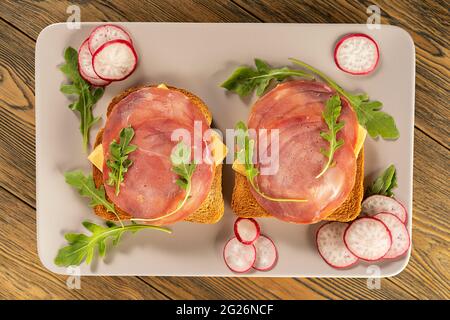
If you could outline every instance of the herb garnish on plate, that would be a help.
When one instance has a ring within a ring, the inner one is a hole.
[[[375,194],[388,196],[390,197],[394,197],[393,189],[397,187],[396,169],[394,165],[390,165],[366,190],[365,197],[368,197]]]
[[[110,158],[106,161],[107,165],[110,170],[109,174],[109,178],[106,183],[111,186],[115,186],[115,195],[117,196],[120,191],[120,186],[124,179],[124,175],[133,162],[128,158],[129,154],[137,149],[137,146],[133,145],[129,145],[134,136],[134,129],[130,126],[125,128],[121,129],[119,136],[120,140],[117,143],[114,139],[110,144],[109,148],[110,154]]]
[[[144,229],[152,229],[161,231],[171,233],[171,230],[163,227],[141,224],[132,224],[124,226],[119,226],[108,220],[105,227],[96,224],[88,221],[83,221],[83,226],[92,233],[90,236],[84,234],[70,233],[65,234],[65,238],[68,242],[68,245],[60,249],[54,261],[56,265],[61,266],[79,265],[84,261],[88,264],[90,264],[97,250],[100,257],[104,257],[106,253],[107,243],[107,239],[112,239],[113,246],[117,246],[120,241],[123,234],[128,231],[134,233]]]
[[[192,177],[196,168],[196,163],[191,161],[191,150],[189,146],[181,140],[173,149],[170,157],[172,164],[172,171],[179,176],[175,182],[181,189],[185,190],[185,194],[184,198],[180,201],[176,208],[170,212],[160,217],[156,218],[146,219],[148,218],[132,218],[131,221],[148,221],[146,222],[156,221],[161,219],[166,218],[178,212],[185,204],[191,196],[192,182]]]
[[[321,148],[320,152],[329,159],[320,173],[315,177],[317,178],[321,177],[334,162],[333,157],[335,152],[344,144],[344,140],[342,139],[337,140],[336,135],[343,127],[345,123],[341,121],[337,122],[341,112],[341,103],[339,95],[335,94],[327,100],[325,108],[322,114],[324,120],[328,127],[329,131],[327,132],[321,132],[320,134],[322,138],[329,142],[329,148],[325,149]]]
[[[60,90],[63,93],[67,95],[73,95],[79,98],[68,106],[71,110],[79,112],[80,116],[80,129],[83,139],[83,147],[86,152],[88,149],[90,128],[101,118],[97,117],[94,117],[92,111],[93,107],[103,95],[104,89],[100,87],[93,87],[82,78],[78,70],[78,54],[76,50],[69,46],[64,53],[65,63],[59,68],[67,77],[72,82],[69,84],[65,84],[61,85]]]
[[[295,76],[310,79],[314,78],[303,71],[290,69],[286,67],[278,68],[272,68],[264,61],[256,58],[254,61],[255,63],[256,69],[251,67],[245,66],[238,67],[228,79],[220,85],[225,88],[238,94],[242,97],[247,96],[256,89],[257,96],[261,96],[267,88],[272,80],[280,82],[288,77]]]
[[[268,200],[276,202],[307,202],[307,199],[301,199],[275,198],[267,195],[261,191],[258,185],[255,181],[256,178],[259,174],[259,170],[254,166],[253,161],[253,155],[255,143],[255,139],[250,139],[247,127],[244,122],[240,121],[235,125],[236,135],[236,144],[238,149],[235,154],[235,158],[240,164],[244,164],[247,179],[252,187],[259,195]]]
[[[322,72],[308,64],[299,60],[292,58],[288,59],[298,65],[316,74],[341,95],[347,99],[353,108],[357,116],[359,124],[364,127],[372,138],[376,138],[380,136],[384,139],[397,139],[399,136],[399,132],[396,126],[394,118],[390,115],[380,110],[383,104],[379,101],[370,101],[369,96],[365,93],[355,95],[348,92],[341,87],[334,81]]]
[[[118,219],[122,226],[123,225],[117,213],[113,204],[106,199],[105,191],[103,185],[96,189],[92,175],[85,176],[82,171],[77,170],[64,173],[66,183],[70,185],[78,190],[79,194],[90,199],[91,200],[89,204],[92,208],[98,205],[104,206],[108,212],[114,213]]]

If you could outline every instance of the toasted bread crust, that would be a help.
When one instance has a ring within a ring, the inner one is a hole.
[[[343,204],[334,211],[329,214],[324,220],[345,222],[354,220],[359,214],[361,210],[361,206],[364,190],[363,184],[364,178],[364,151],[362,147],[357,159],[357,166],[355,183],[353,188],[349,195]],[[270,213],[265,210],[256,200],[251,192],[249,183],[246,177],[236,172],[231,204],[232,210],[240,217],[250,218],[273,217]]]
[[[214,176],[210,191],[207,197],[199,208],[185,219],[185,221],[209,224],[215,223],[220,220],[224,212],[224,202],[222,192],[222,164],[214,167]],[[211,124],[212,118],[211,114],[208,108],[201,99],[186,90],[168,86],[168,88],[179,91],[191,99],[194,103],[203,113],[209,125]],[[109,116],[116,104],[131,93],[144,87],[134,87],[136,88],[131,88],[114,97],[107,108],[107,116]],[[115,214],[107,211],[105,207],[101,205],[96,205],[94,209],[95,214],[105,220],[117,221],[118,219]],[[96,187],[99,188],[103,183],[103,174],[98,168],[93,165],[92,167],[93,179]],[[129,214],[115,205],[116,212],[121,220],[128,220],[133,217]],[[94,148],[102,143],[103,133],[104,129],[100,129],[96,137]],[[111,202],[107,195],[105,194],[107,200]],[[149,87],[154,87],[154,85],[150,85]]]

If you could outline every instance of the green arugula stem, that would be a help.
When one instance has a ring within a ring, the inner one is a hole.
[[[84,126],[80,124],[80,128],[82,132],[83,142],[83,146],[84,152],[88,152],[89,134],[89,127],[85,126]],[[89,111],[86,104],[85,90],[83,85],[81,92],[81,98],[83,102],[83,109],[84,111],[82,116],[83,116],[82,124],[87,122],[88,113]]]
[[[247,175],[247,178],[250,184],[257,193],[264,198],[270,201],[279,202],[299,202],[301,203],[306,202],[309,200],[303,199],[283,198],[276,198],[269,196],[262,192],[252,179],[250,179]]]
[[[312,79],[313,77],[309,74],[299,70],[290,69],[286,67],[280,68],[272,68],[264,61],[260,59],[254,59],[256,69],[248,66],[241,66],[236,69],[228,79],[223,82],[220,86],[228,90],[236,93],[243,97],[248,95],[255,91],[257,96],[262,96],[269,86],[273,81],[280,82],[291,76],[295,76],[307,79]]]
[[[289,60],[295,64],[307,69],[316,74],[326,82],[331,87],[336,90],[337,93],[346,98],[356,113],[359,124],[364,127],[372,138],[380,136],[384,139],[397,139],[399,136],[399,132],[396,126],[394,118],[390,115],[380,110],[382,106],[382,103],[378,101],[370,101],[367,93],[354,95],[346,91],[333,80],[321,71],[304,62],[294,58],[289,58]]]
[[[333,162],[333,156],[329,156],[331,157],[328,157],[328,160],[326,164],[323,168],[321,172],[315,177],[317,179],[321,177],[328,169],[332,164]],[[336,147],[336,145],[335,141],[334,141],[330,143],[330,149],[332,149]]]
[[[269,196],[262,192],[257,184],[254,180],[259,174],[259,172],[252,162],[253,156],[254,140],[249,138],[248,129],[245,123],[240,121],[236,124],[235,129],[237,132],[236,140],[236,144],[239,149],[237,153],[236,151],[235,157],[239,159],[239,154],[244,155],[243,160],[246,174],[245,175],[251,186],[260,196],[268,200],[278,202],[307,202],[307,199],[298,199],[276,198]]]
[[[329,143],[329,148],[328,150],[321,148],[320,150],[323,155],[328,158],[327,162],[320,173],[316,177],[316,179],[321,177],[328,169],[334,162],[333,158],[336,151],[344,144],[344,140],[342,139],[337,140],[337,133],[344,127],[344,122],[337,122],[340,116],[341,110],[341,101],[339,95],[335,94],[327,100],[324,110],[322,113],[322,117],[328,128],[328,132],[321,132],[320,136]]]
[[[119,231],[130,229],[128,230],[136,232],[143,229],[150,229],[157,230],[171,234],[172,232],[171,230],[164,227],[155,226],[147,225],[138,225],[134,224],[132,225],[119,227],[109,230],[97,235],[98,236],[93,236],[91,237],[89,242],[83,247],[81,247],[71,252],[69,255],[74,255],[82,251],[86,250],[86,248],[91,247],[97,244],[101,238],[102,239],[106,238],[109,236]]]
[[[73,100],[69,107],[70,109],[79,113],[80,117],[80,131],[83,141],[83,148],[86,153],[88,151],[89,143],[89,135],[90,129],[98,120],[98,118],[94,118],[93,113],[93,108],[94,106],[102,96],[104,92],[104,88],[92,86],[81,77],[78,68],[78,54],[76,50],[70,47],[67,47],[64,53],[65,64],[61,65],[60,69],[66,76],[70,82],[69,84],[62,84],[60,90],[63,94],[74,97],[77,97],[77,100]]]
[[[182,201],[178,204],[177,208],[166,214],[162,216],[155,218],[133,218],[129,219],[132,221],[139,222],[148,222],[157,221],[171,216],[178,212],[185,204],[190,197],[191,188],[191,184],[189,183],[187,187],[185,196]]]
[[[265,78],[272,78],[278,76],[296,76],[303,77],[307,79],[311,79],[313,78],[312,76],[301,71],[297,71],[292,70],[288,71],[284,71],[274,72],[270,74],[261,75],[252,77],[249,77],[248,80],[251,80]]]
[[[61,266],[79,265],[84,261],[89,266],[97,250],[99,257],[104,257],[108,246],[107,242],[108,238],[112,240],[112,246],[118,245],[124,233],[128,232],[135,233],[144,229],[151,229],[169,233],[171,233],[171,230],[163,227],[150,225],[136,224],[134,223],[130,225],[120,227],[111,222],[107,221],[105,227],[86,221],[85,221],[81,224],[92,234],[89,236],[82,233],[66,233],[64,237],[68,242],[67,246],[60,248],[54,260],[56,265]]]
[[[118,196],[120,191],[120,186],[124,179],[124,175],[128,170],[133,163],[129,158],[129,154],[133,152],[138,148],[134,145],[129,145],[134,136],[134,130],[131,126],[127,126],[129,127],[122,128],[119,134],[119,143],[114,140],[109,145],[110,157],[106,163],[110,170],[109,175],[109,179],[107,180],[107,184],[115,187],[115,195]]]
[[[103,185],[98,188],[97,189],[93,180],[92,175],[84,176],[83,172],[79,170],[68,172],[64,173],[65,177],[66,183],[77,189],[80,195],[90,198],[91,201],[90,206],[93,207],[99,205],[104,206],[108,212],[111,212],[115,215],[122,227],[124,226],[123,223],[115,209],[114,205],[106,199],[105,192]]]
[[[178,212],[186,203],[191,196],[192,182],[192,176],[196,167],[196,163],[187,163],[187,160],[191,158],[191,152],[190,147],[186,146],[181,140],[174,148],[170,157],[172,164],[172,171],[178,175],[177,184],[181,189],[185,190],[185,195],[183,199],[177,206],[174,210],[159,217],[155,218],[132,218],[131,221],[135,221],[148,222],[157,221],[171,216]]]

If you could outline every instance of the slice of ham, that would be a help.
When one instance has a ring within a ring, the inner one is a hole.
[[[318,82],[297,80],[299,81],[290,81],[282,83],[258,100],[252,108],[248,123],[248,128],[269,128],[274,126],[272,124],[293,117],[305,116],[307,122],[309,118],[321,117],[326,102],[335,92],[325,84]],[[356,145],[357,137],[357,119],[355,113],[345,98],[341,97],[342,110],[340,120],[350,123],[338,133],[338,137],[346,136],[346,143],[353,147]]]
[[[172,131],[183,128],[194,137],[194,120],[201,121],[201,135],[209,127],[204,117],[195,105],[183,94],[174,90],[160,89],[151,87],[141,89],[130,94],[116,105],[107,120],[103,138],[104,159],[110,159],[109,146],[113,139],[119,140],[120,129],[131,125],[136,134],[130,143],[139,147],[128,158],[134,162],[129,168],[120,187],[120,193],[116,197],[114,186],[110,186],[106,183],[110,171],[105,161],[103,169],[103,176],[105,189],[108,196],[115,205],[130,214],[133,218],[152,219],[157,219],[176,209],[185,196],[185,191],[176,184],[177,176],[172,170],[171,153],[177,142],[171,140]],[[198,209],[207,196],[213,180],[214,168],[213,164],[198,163],[192,178],[192,185],[191,196],[184,206],[174,214],[164,218],[147,222],[156,225],[167,225],[183,219]]]
[[[354,112],[346,101],[342,100],[342,110],[339,120],[346,122],[344,127],[337,135],[344,140],[344,144],[334,155],[335,165],[329,168],[321,178],[316,177],[328,160],[320,151],[321,148],[329,148],[328,143],[320,135],[321,130],[327,132],[328,128],[321,115],[327,99],[335,93],[329,87],[321,83],[309,81],[289,81],[278,86],[255,103],[252,109],[249,122],[249,129],[279,129],[279,164],[278,171],[271,175],[257,175],[256,182],[263,193],[274,198],[307,199],[307,202],[280,202],[269,200],[261,196],[252,188],[252,193],[259,204],[275,217],[285,221],[300,223],[316,223],[331,213],[344,202],[354,186],[356,167],[356,158],[354,152],[354,147],[356,143],[358,122]],[[266,154],[271,147],[270,143],[266,150],[261,151]],[[261,170],[261,164],[255,165]]]

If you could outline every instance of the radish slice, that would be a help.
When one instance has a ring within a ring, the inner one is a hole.
[[[105,86],[111,83],[110,81],[104,80],[99,78],[94,71],[92,64],[92,56],[89,50],[88,45],[88,38],[83,43],[79,49],[78,54],[78,68],[81,76],[88,82],[93,85],[98,86]]]
[[[344,242],[350,252],[358,258],[368,261],[374,261],[383,258],[390,249],[392,242],[392,237],[390,231],[384,223],[371,217],[364,217],[356,220],[349,225],[344,234]]]
[[[406,227],[398,217],[390,213],[380,213],[376,215],[375,214],[374,218],[382,221],[388,228],[391,233],[392,237],[392,245],[388,252],[382,259],[393,259],[401,256],[406,253],[409,248],[410,244],[410,239],[408,231]]]
[[[369,197],[362,202],[362,213],[369,216],[373,216],[377,214],[382,212],[386,212],[391,213],[398,217],[403,223],[407,223],[407,214],[406,210],[403,205],[394,199],[393,198],[381,195],[374,195]]]
[[[359,259],[351,253],[345,245],[343,238],[344,233],[348,226],[348,223],[334,222],[329,222],[321,226],[318,230],[316,236],[317,247],[320,255],[326,263],[335,268],[345,268],[354,265]]]
[[[244,244],[251,244],[257,239],[260,234],[260,228],[258,223],[254,219],[250,218],[239,218],[235,221],[234,228],[234,233],[238,240]]]
[[[345,72],[355,75],[362,75],[367,74],[373,71],[377,65],[379,60],[379,51],[377,43],[370,37],[364,34],[349,34],[340,39],[335,47],[334,56],[335,62],[338,68]]]
[[[104,44],[94,53],[92,62],[94,70],[98,77],[105,80],[118,81],[126,78],[135,70],[137,63],[137,56],[135,50],[130,44],[130,43],[124,40],[113,40]]]
[[[131,38],[127,32],[122,28],[116,25],[112,25],[106,24],[108,25],[102,25],[97,27],[92,31],[90,36],[88,40],[89,49],[92,54],[105,43],[110,41],[119,39],[127,41],[131,44],[132,42]]]
[[[253,264],[253,268],[260,271],[266,271],[270,270],[274,267],[278,257],[278,253],[274,243],[271,239],[263,235],[260,235],[253,244],[256,250],[256,259]]]
[[[256,257],[256,248],[252,245],[246,245],[242,243],[235,237],[234,237],[228,241],[224,248],[223,256],[226,264],[233,272],[243,273],[251,269],[255,261]]]

